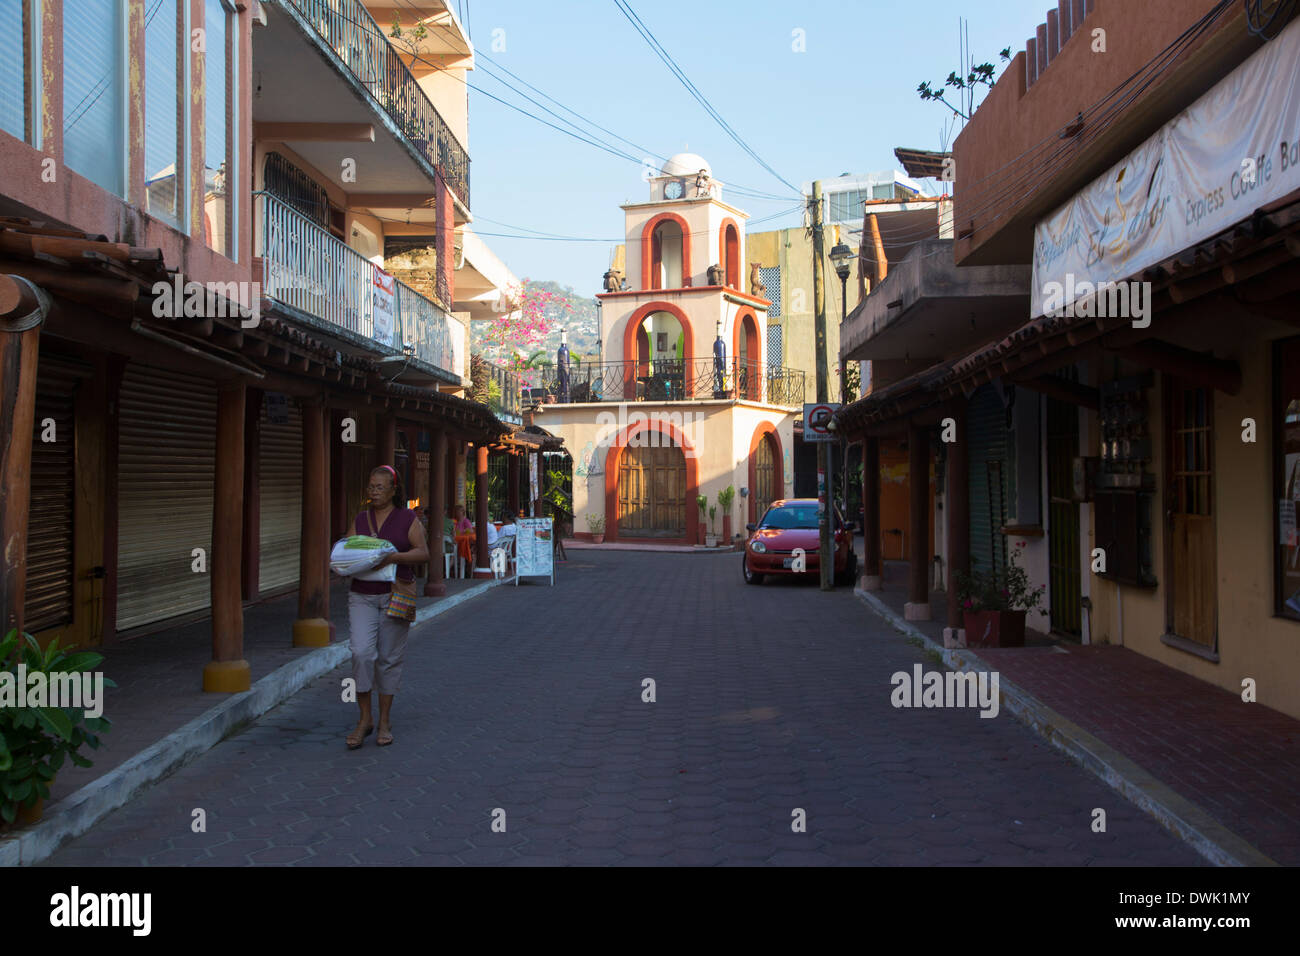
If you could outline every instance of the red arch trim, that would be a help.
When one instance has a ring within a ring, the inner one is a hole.
[[[694,332],[691,321],[685,312],[674,304],[662,301],[655,301],[642,306],[635,311],[626,322],[623,340],[623,361],[627,370],[634,368],[638,360],[637,347],[638,330],[646,317],[655,312],[666,312],[674,316],[682,326],[684,355],[678,358],[695,359]],[[626,371],[624,383],[624,399],[630,401],[635,400],[636,380],[631,371]],[[687,395],[693,395],[692,370],[692,363],[687,361],[685,389]]]
[[[723,270],[723,285],[739,291],[741,280],[740,234],[739,225],[732,218],[727,217],[721,223],[719,235],[719,264]],[[729,230],[734,230],[735,239],[734,250],[734,257],[729,255],[727,239]]]
[[[663,222],[672,221],[678,225],[682,234],[682,277],[683,287],[690,287],[692,283],[692,265],[691,230],[685,219],[676,213],[664,212],[655,216],[646,223],[641,233],[641,262],[642,270],[641,279],[643,291],[656,289],[651,280],[652,262],[652,241],[655,228]]]
[[[606,453],[605,468],[605,539],[611,541],[618,540],[618,470],[621,454],[631,438],[640,432],[652,429],[669,436],[683,451],[686,470],[686,537],[682,539],[655,539],[664,543],[694,544],[698,541],[699,517],[696,502],[699,492],[698,455],[694,446],[680,428],[667,421],[648,419],[629,424],[612,441]]]
[[[779,433],[773,423],[764,421],[759,423],[751,438],[748,460],[748,478],[749,482],[748,511],[749,516],[748,523],[756,523],[758,519],[755,492],[757,482],[756,453],[762,440],[770,440],[774,446],[775,477],[773,489],[775,493],[773,500],[779,500],[785,497],[784,484],[784,460]]]

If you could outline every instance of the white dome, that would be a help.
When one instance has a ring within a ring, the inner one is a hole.
[[[707,161],[697,154],[686,152],[682,152],[671,157],[663,166],[661,174],[667,176],[678,176],[697,175],[702,169],[711,176],[711,169]]]

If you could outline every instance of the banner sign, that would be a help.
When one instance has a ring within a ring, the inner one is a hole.
[[[1259,208],[1300,188],[1300,23],[1298,19],[1139,147],[1035,228],[1031,319],[1054,313],[1092,295],[1097,283],[1118,283],[1250,217]]]
[[[517,587],[520,578],[527,576],[550,576],[552,586],[554,582],[554,549],[552,519],[548,518],[517,518],[516,523],[517,528],[515,548],[517,566],[515,583]]]
[[[394,320],[396,289],[395,277],[374,265],[373,274],[373,338],[378,342],[400,348],[402,346],[394,342]]]

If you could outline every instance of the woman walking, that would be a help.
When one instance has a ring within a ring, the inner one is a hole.
[[[370,693],[373,685],[379,692],[378,746],[392,744],[390,717],[393,698],[399,687],[410,619],[389,613],[395,595],[393,582],[352,580],[349,597],[350,640],[359,714],[358,727],[345,739],[349,749],[358,749],[374,728]],[[414,566],[430,561],[425,531],[413,512],[403,507],[396,471],[387,465],[372,470],[368,487],[369,506],[356,515],[354,533],[386,539],[398,549],[386,555],[379,567],[397,564],[397,603],[392,610],[398,611],[403,604],[413,608],[413,601],[404,601],[400,592],[414,584]]]

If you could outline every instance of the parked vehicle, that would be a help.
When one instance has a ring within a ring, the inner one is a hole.
[[[817,576],[820,572],[818,502],[816,498],[781,499],[771,504],[758,523],[746,525],[749,534],[743,558],[743,573],[747,584],[759,585],[769,575],[803,574]],[[857,557],[853,547],[852,529],[845,524],[838,509],[833,509],[834,533],[833,543],[835,582],[838,586],[850,586],[857,575]],[[796,570],[796,549],[803,550],[803,570]]]

